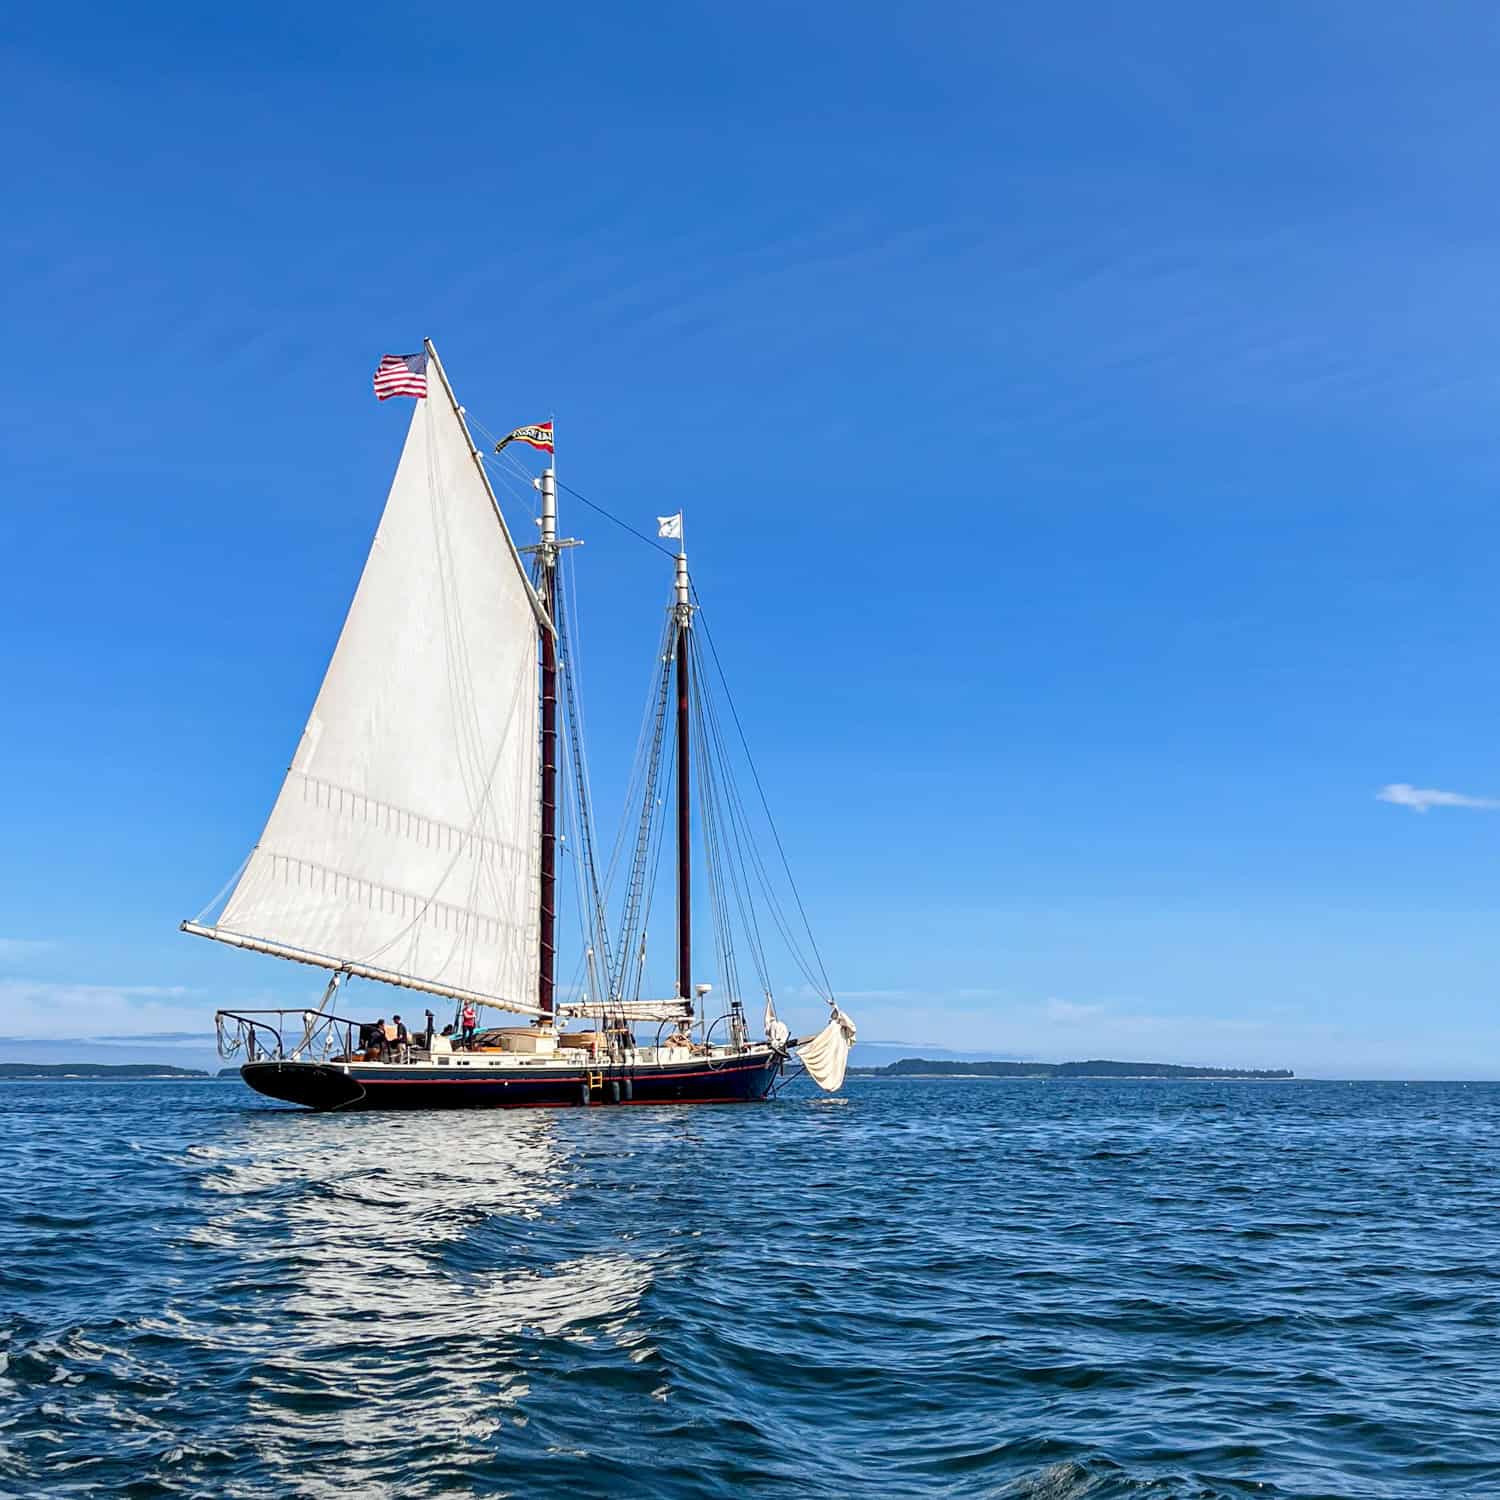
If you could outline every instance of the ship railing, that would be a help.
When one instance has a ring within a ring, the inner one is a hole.
[[[227,1060],[242,1056],[245,1061],[326,1061],[336,1058],[349,1059],[355,1055],[365,1023],[327,1013],[309,1010],[270,1009],[215,1012],[218,1054]]]

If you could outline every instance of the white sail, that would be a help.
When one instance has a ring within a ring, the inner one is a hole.
[[[852,1020],[835,1006],[828,1024],[813,1039],[797,1044],[796,1051],[809,1075],[819,1087],[828,1092],[835,1092],[841,1087],[844,1080],[850,1050],[856,1038],[856,1029]]]
[[[487,997],[519,1010],[535,1009],[538,977],[539,826],[538,659],[539,608],[480,466],[463,419],[429,344],[429,398],[417,402],[385,510],[326,675],[265,830],[213,929],[189,928],[228,941],[246,937],[272,951],[444,993]]]
[[[588,1018],[645,1022],[689,1019],[693,1015],[691,1002],[678,998],[658,1000],[620,1000],[596,1002],[585,1001],[561,1004],[558,1011],[566,1018]]]

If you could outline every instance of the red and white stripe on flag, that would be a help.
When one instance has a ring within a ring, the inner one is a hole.
[[[428,357],[425,352],[415,354],[383,356],[374,374],[373,381],[374,392],[381,401],[394,396],[410,396],[421,400],[427,396],[427,371]]]
[[[554,452],[553,422],[549,421],[544,423],[520,427],[514,430],[495,447],[497,452],[512,441],[520,441],[533,447],[550,453]]]

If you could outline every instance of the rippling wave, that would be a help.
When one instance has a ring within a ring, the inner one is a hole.
[[[855,1081],[844,1098],[786,1097],[759,1107],[317,1117],[267,1103],[235,1083],[0,1085],[8,1158],[0,1243],[0,1494],[66,1496],[947,1496],[1106,1500],[1110,1497],[1412,1497],[1500,1494],[1500,1197],[1493,1154],[1500,1131],[1500,1086],[976,1081]]]

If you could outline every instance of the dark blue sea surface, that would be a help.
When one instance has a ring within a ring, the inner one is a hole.
[[[237,1082],[0,1084],[4,1187],[0,1223],[0,1494],[24,1496],[738,1496],[1349,1497],[1500,1495],[1500,1085],[854,1081],[840,1098],[793,1092],[764,1106],[315,1116],[260,1100]]]

